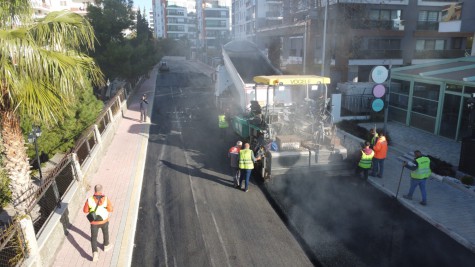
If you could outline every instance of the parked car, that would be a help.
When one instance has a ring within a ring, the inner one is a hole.
[[[159,70],[161,72],[168,72],[169,70],[169,66],[168,68],[167,62],[164,62],[164,61],[160,63]]]

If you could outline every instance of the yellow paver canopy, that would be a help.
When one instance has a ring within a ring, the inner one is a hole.
[[[330,84],[330,78],[321,76],[309,75],[273,75],[271,76],[254,76],[253,81],[259,84],[274,85],[303,85],[324,84]]]

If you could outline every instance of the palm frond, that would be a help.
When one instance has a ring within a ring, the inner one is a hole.
[[[88,20],[78,14],[66,11],[58,11],[50,13],[44,18],[35,23],[29,30],[39,46],[43,46],[56,51],[65,51],[69,49],[73,49],[78,50],[84,48],[92,50],[94,47],[94,41],[95,37],[93,29]]]
[[[92,85],[100,85],[104,84],[103,74],[93,60],[81,52],[84,48],[89,49],[93,48],[94,35],[90,24],[82,17],[76,14],[61,11],[52,13],[38,23],[30,25],[25,25],[12,29],[0,29],[0,77],[1,85],[0,110],[10,110],[17,107],[20,114],[44,121],[45,123],[57,121],[61,110],[67,109],[76,90],[91,89]]]

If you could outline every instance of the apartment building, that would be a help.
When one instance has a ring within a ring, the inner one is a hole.
[[[281,58],[284,63],[297,63],[306,67],[307,72],[320,73],[323,57],[325,69],[324,73],[330,75],[335,82],[356,80],[367,81],[371,70],[375,65],[396,66],[425,63],[437,60],[464,56],[470,51],[475,29],[475,1],[421,0],[324,0],[312,1],[290,0],[283,2],[283,22],[281,26],[267,27],[256,27],[256,37],[258,46],[268,44],[277,38],[281,43]],[[323,31],[326,20],[326,32]],[[324,47],[322,39],[326,40]],[[301,59],[291,61],[288,59]]]
[[[475,29],[475,1],[445,1],[436,1],[414,0],[396,1],[384,1],[391,4],[362,4],[353,6],[340,4],[335,7],[335,11],[331,12],[329,42],[329,57],[335,60],[335,67],[338,71],[341,79],[366,81],[372,68],[376,65],[397,66],[426,63],[443,59],[463,57],[471,47],[468,40],[473,40]],[[347,20],[346,24],[337,24],[335,20],[346,12],[361,15]],[[340,36],[345,36],[342,41]]]
[[[231,27],[230,22],[230,10],[229,1],[205,1],[203,0],[198,9],[202,13],[198,12],[202,17],[198,21],[199,41],[200,45],[206,49],[218,49],[230,40],[230,31]]]
[[[152,0],[153,27],[155,38],[171,38],[175,39],[186,38],[190,40],[196,40],[196,1],[184,0],[173,1],[159,0]]]
[[[232,0],[232,37],[236,40],[246,40],[258,43],[257,33],[258,29],[282,25],[283,17],[283,0]]]

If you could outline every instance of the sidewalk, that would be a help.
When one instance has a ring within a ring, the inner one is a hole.
[[[99,252],[99,262],[92,262],[92,252],[90,238],[90,224],[82,210],[78,210],[75,219],[71,221],[71,225],[67,230],[68,234],[56,256],[52,266],[130,266],[132,256],[135,230],[144,169],[150,124],[140,122],[139,101],[142,94],[146,93],[150,96],[154,95],[157,72],[156,66],[150,76],[130,98],[129,107],[124,113],[115,136],[108,149],[97,172],[90,177],[86,177],[87,181],[90,186],[88,196],[92,195],[94,185],[103,184],[104,192],[112,202],[114,210],[110,218],[109,229],[110,241],[113,246],[112,250],[105,253],[102,246],[103,238],[102,234],[98,234]],[[150,97],[148,107],[150,116],[154,98]]]
[[[417,149],[424,153],[435,156],[452,163],[454,167],[458,165],[460,150],[460,143],[395,123],[389,123],[387,129],[393,141],[388,150],[388,155],[385,161],[383,178],[370,177],[369,182],[390,196],[397,196],[399,201],[409,209],[475,253],[475,194],[467,189],[458,188],[433,174],[427,182],[427,206],[420,205],[421,197],[419,188],[414,193],[412,202],[401,197],[409,191],[410,183],[409,169],[404,169],[399,192],[397,190],[402,168],[402,161],[414,158],[411,152]],[[360,124],[368,129],[375,126],[368,124]],[[382,129],[382,124],[376,126]]]

